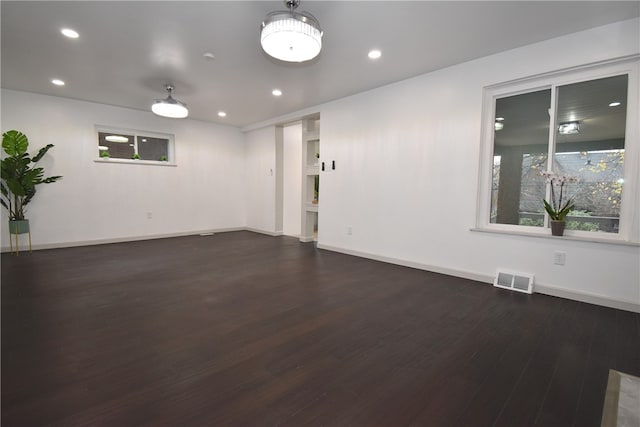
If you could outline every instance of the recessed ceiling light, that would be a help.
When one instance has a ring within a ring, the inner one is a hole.
[[[610,107],[614,107],[622,105],[621,104],[621,102],[615,101],[616,102],[611,102],[609,105]]]
[[[273,95],[277,97],[282,95],[282,91],[278,89],[274,89],[272,92]]]
[[[203,55],[204,58],[208,60],[212,60],[215,59],[215,55],[213,53],[209,52],[205,52]]]
[[[496,119],[494,120],[499,121],[504,121],[504,118],[502,117],[496,117]]]
[[[61,28],[61,33],[66,37],[75,39],[79,37],[79,33],[74,30],[67,28],[63,28],[62,30]]]
[[[219,117],[226,117],[227,113],[226,115],[226,112],[222,111],[220,111],[217,113]]]
[[[64,86],[65,84],[66,83],[62,80],[58,79],[53,79],[52,78],[51,83],[58,86]]]
[[[380,58],[382,54],[380,50],[375,49],[370,51],[369,50],[368,57],[371,59],[376,59]]]
[[[124,143],[128,142],[128,138],[120,135],[107,135],[106,137],[105,135],[105,140],[111,142]]]

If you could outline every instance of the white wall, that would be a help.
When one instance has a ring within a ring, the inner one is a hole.
[[[640,251],[638,247],[542,238],[472,232],[476,218],[477,180],[479,168],[483,87],[502,82],[607,59],[639,53],[639,20],[635,19],[547,41],[462,64],[353,96],[320,106],[322,136],[323,160],[336,160],[337,170],[322,172],[323,197],[319,220],[319,246],[488,281],[499,267],[533,273],[545,292],[612,301],[619,306],[640,308]],[[553,266],[554,250],[566,251],[566,266]],[[348,226],[353,228],[352,236],[345,233]]]
[[[2,132],[17,128],[29,137],[31,154],[50,142],[55,145],[40,163],[44,166],[47,175],[62,175],[63,179],[57,183],[39,186],[36,196],[27,208],[27,216],[30,220],[34,247],[64,246],[73,244],[123,240],[155,236],[196,233],[202,231],[245,227],[244,143],[242,133],[236,128],[191,120],[176,120],[160,118],[148,112],[10,90],[2,90]],[[174,134],[177,167],[93,162],[97,155],[96,124],[124,128]],[[2,236],[8,236],[6,209],[2,209],[1,225]],[[9,245],[4,237],[2,241],[3,250]],[[147,218],[147,212],[152,212],[152,219]]]
[[[640,309],[640,248],[632,246],[473,232],[469,230],[475,226],[483,86],[640,52],[640,20],[634,19],[542,42],[452,67],[312,108],[321,114],[323,161],[336,160],[337,169],[322,172],[323,199],[319,214],[319,246],[487,281],[499,267],[534,273],[540,290],[550,293]],[[33,149],[50,142],[57,145],[43,163],[49,173],[65,175],[63,181],[42,188],[30,209],[35,244],[43,244],[148,235],[242,226],[276,235],[276,125],[241,134],[236,129],[192,121],[174,121],[155,117],[151,113],[4,90],[2,94],[2,130],[16,128],[27,132]],[[176,134],[177,168],[95,163],[95,123]],[[566,266],[553,266],[553,251],[566,251]],[[3,211],[2,230],[6,236],[6,215]],[[145,219],[148,211],[155,213],[152,220]],[[346,227],[352,227],[353,235],[347,235]]]
[[[249,229],[270,234],[276,234],[276,228],[276,126],[269,126],[245,134],[246,148],[245,152],[246,174],[246,197],[245,201],[246,211],[246,225]]]
[[[301,186],[302,180],[301,176],[302,172],[302,125],[299,123],[291,126],[284,127],[284,160],[283,183],[284,188],[283,207],[283,234],[291,236],[299,237],[301,229]]]

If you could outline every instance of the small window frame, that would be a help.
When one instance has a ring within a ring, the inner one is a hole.
[[[134,153],[139,153],[138,146],[138,142],[139,138],[147,137],[167,140],[167,161],[157,160],[130,159],[122,158],[100,157],[99,152],[99,146],[95,146],[97,150],[97,155],[93,162],[106,163],[116,163],[135,164],[148,165],[171,166],[177,166],[175,159],[175,138],[173,134],[169,134],[150,131],[126,128],[114,126],[95,125],[95,141],[99,141],[99,133],[127,134],[133,136]]]

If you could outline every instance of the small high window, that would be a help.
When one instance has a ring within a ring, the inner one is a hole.
[[[110,159],[115,159],[138,160],[173,163],[172,154],[173,137],[170,135],[162,135],[149,132],[110,130],[100,128],[98,131],[98,157],[103,160]]]

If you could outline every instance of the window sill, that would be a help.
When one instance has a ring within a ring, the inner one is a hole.
[[[597,235],[592,237],[568,235],[560,236],[552,236],[549,229],[546,233],[540,232],[540,233],[520,231],[488,228],[479,228],[471,228],[470,231],[475,232],[520,236],[538,238],[551,239],[555,239],[584,242],[637,247],[640,247],[640,242],[635,242],[624,240],[620,238],[613,238],[606,236]]]
[[[176,163],[169,162],[163,161],[141,160],[110,158],[106,159],[102,158],[100,159],[94,159],[94,162],[99,163],[108,163],[131,164],[150,165],[154,166],[177,167]]]

